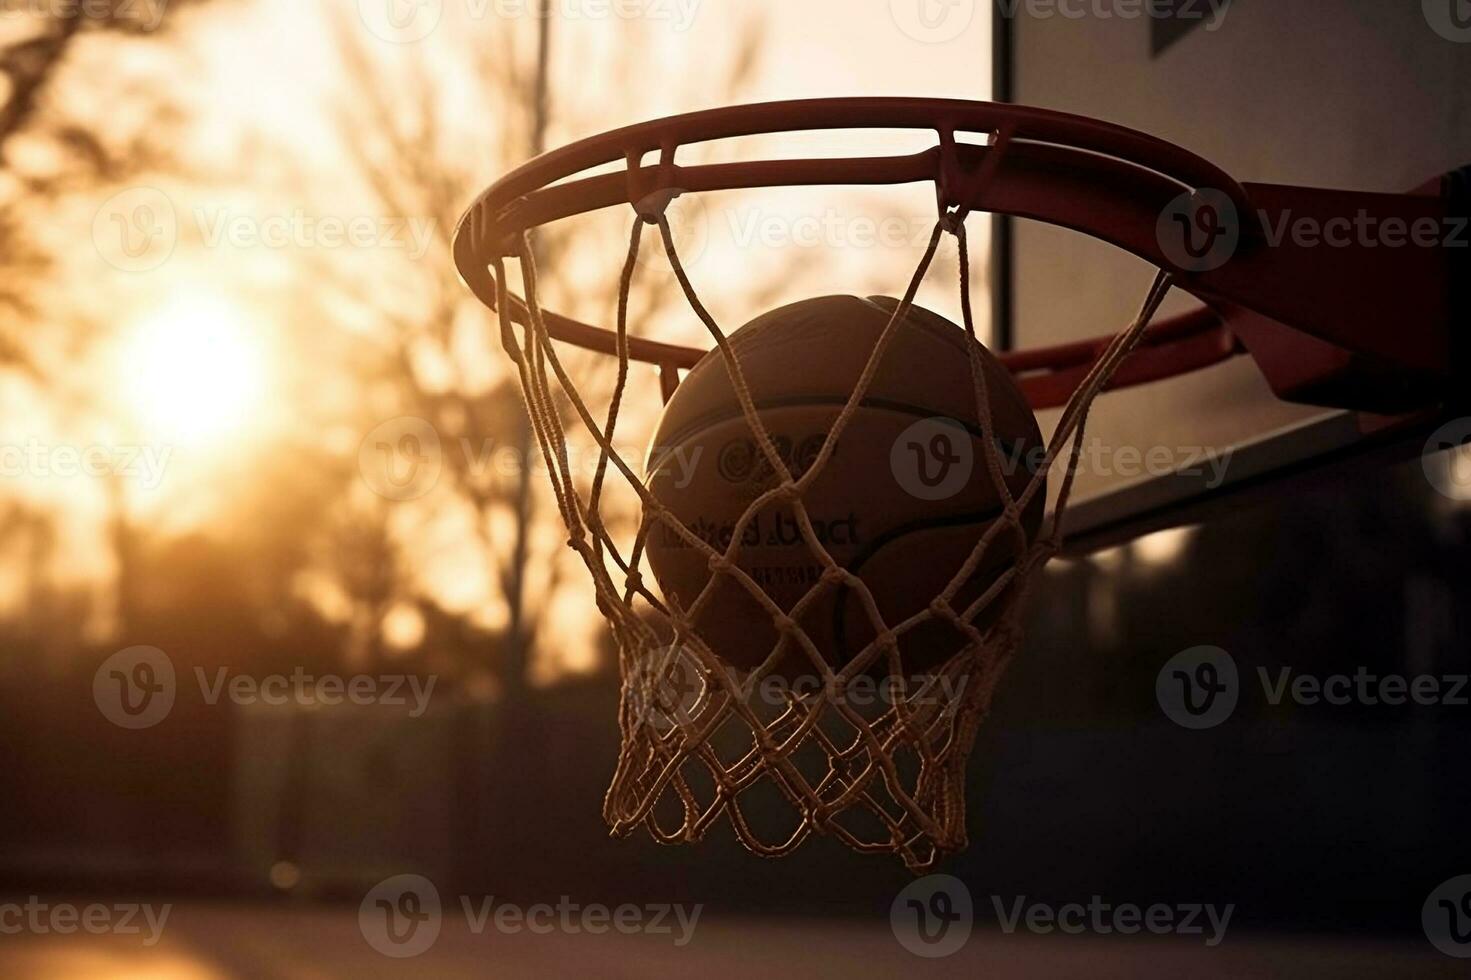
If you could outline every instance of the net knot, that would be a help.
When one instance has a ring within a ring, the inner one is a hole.
[[[945,597],[941,596],[933,600],[929,605],[929,611],[939,618],[952,621],[957,618],[951,605]]]
[[[831,585],[843,584],[847,582],[849,578],[849,573],[838,565],[830,565],[822,571],[821,582]]]
[[[788,479],[781,484],[777,490],[777,495],[778,499],[786,502],[794,502],[799,500],[801,496],[800,490],[796,483],[792,480]]]
[[[654,191],[639,198],[633,202],[633,206],[640,219],[646,224],[653,225],[658,223],[661,217],[665,215],[671,203],[684,193],[680,188],[665,188]]]
[[[732,563],[722,555],[712,555],[708,561],[709,570],[714,574],[728,574],[732,571],[733,567]]]
[[[630,570],[625,579],[625,588],[632,592],[638,592],[643,590],[644,582],[642,575],[636,570]]]

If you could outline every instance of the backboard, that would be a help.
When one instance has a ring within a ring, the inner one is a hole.
[[[1287,3],[1252,0],[1191,0],[1153,5],[1171,15],[1149,18],[1150,5],[1124,1],[1032,4],[1023,1],[996,6],[996,99],[1098,117],[1169,140],[1219,165],[1238,180],[1402,193],[1471,161],[1471,5],[1457,0],[1390,3],[1375,0]],[[1433,424],[1385,425],[1384,420],[1284,403],[1275,397],[1249,358],[1239,356],[1206,371],[1106,396],[1095,407],[1086,459],[1068,522],[1074,543],[1085,550],[1202,519],[1216,508],[1237,506],[1248,493],[1337,472],[1370,456],[1419,453]],[[1006,346],[1031,347],[1080,339],[1117,330],[1136,314],[1154,269],[1102,242],[1043,224],[999,218],[996,318]],[[1179,312],[1195,302],[1177,295],[1163,312]]]

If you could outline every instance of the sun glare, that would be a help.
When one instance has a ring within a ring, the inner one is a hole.
[[[138,322],[127,337],[121,364],[123,398],[141,429],[151,438],[194,446],[247,429],[261,403],[266,375],[259,336],[252,331],[242,311],[214,297],[183,294]]]

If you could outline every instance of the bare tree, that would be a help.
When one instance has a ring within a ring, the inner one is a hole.
[[[372,316],[386,328],[380,371],[401,390],[404,409],[434,422],[443,432],[514,449],[519,460],[531,461],[532,443],[515,376],[504,369],[488,387],[465,375],[455,351],[456,335],[468,318],[485,337],[499,337],[491,316],[468,295],[451,260],[449,232],[489,175],[507,170],[544,149],[551,123],[578,131],[577,107],[557,104],[553,18],[539,16],[531,49],[516,22],[503,22],[494,36],[468,39],[463,54],[465,80],[485,114],[465,126],[447,126],[444,110],[452,88],[422,54],[389,72],[374,57],[354,24],[338,22],[338,45],[354,94],[338,118],[342,142],[381,214],[426,218],[445,234],[407,276],[416,301],[405,304],[387,296],[393,290],[364,290],[347,269],[332,272],[339,288],[371,308]],[[531,464],[521,466],[508,486],[458,452],[445,455],[459,493],[475,507],[485,555],[493,563],[509,620],[490,669],[508,692],[524,687],[545,619],[528,594],[528,571],[535,566],[544,597],[563,587],[572,562],[532,554],[534,530],[558,519]],[[604,314],[616,291],[622,245],[611,244],[602,269],[590,280],[581,265],[576,283],[544,282],[547,301]],[[555,269],[574,250],[574,237],[587,229],[549,225],[536,233],[533,251],[540,266]],[[677,285],[669,276],[644,276],[636,279],[630,306],[648,318],[677,297]],[[714,91],[738,91],[754,68],[759,34],[753,22],[735,49],[728,73],[712,82]],[[614,373],[607,359],[577,360],[581,377],[610,387]],[[639,76],[637,53],[633,50],[609,86],[614,88]],[[509,515],[510,540],[497,539],[495,515]],[[432,378],[420,367],[427,358],[444,369]]]
[[[72,65],[87,40],[106,37],[118,44],[165,45],[180,10],[201,5],[205,0],[108,0],[102,3],[56,5],[48,12],[5,11],[6,41],[0,45],[0,71],[5,83],[0,112],[0,367],[27,383],[64,418],[96,417],[105,410],[96,403],[96,392],[55,367],[97,340],[104,333],[102,325],[46,301],[46,287],[59,258],[34,232],[49,219],[49,209],[79,195],[93,194],[143,172],[178,168],[168,146],[183,117],[171,92],[113,77],[111,97],[149,107],[147,131],[127,131],[103,118],[80,118],[69,111],[64,96],[83,84]],[[119,563],[119,612],[125,617],[136,540],[114,486],[109,487],[114,513],[110,537]],[[41,574],[40,566],[32,563],[31,574]]]
[[[142,90],[113,93],[145,100],[157,108],[150,137],[117,140],[93,126],[48,109],[53,89],[63,82],[68,61],[84,39],[102,35],[141,41],[160,40],[181,9],[198,5],[206,0],[110,0],[106,3],[73,4],[66,12],[35,13],[23,16],[11,10],[6,19],[13,36],[0,47],[0,68],[7,90],[0,108],[0,178],[5,178],[7,193],[0,193],[0,307],[0,315],[13,323],[0,331],[0,363],[35,371],[37,367],[12,328],[14,319],[37,316],[33,285],[51,266],[51,257],[27,234],[30,217],[26,202],[54,200],[66,194],[111,183],[159,162],[165,156],[159,136],[178,117],[166,95]],[[15,160],[14,143],[23,135],[51,143],[59,152],[48,157],[45,167],[30,167]]]

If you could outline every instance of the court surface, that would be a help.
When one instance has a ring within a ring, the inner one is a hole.
[[[913,973],[969,977],[1140,976],[1244,977],[1465,977],[1465,963],[1439,954],[1425,940],[1362,941],[1340,936],[1311,938],[1228,934],[1218,947],[1207,949],[1200,938],[1007,935],[994,928],[978,928],[961,951],[945,958],[922,960],[898,945],[886,922],[765,920],[702,915],[690,944],[677,948],[670,936],[472,933],[464,918],[448,915],[434,947],[418,957],[392,960],[377,953],[362,939],[355,908],[189,902],[175,905],[158,944],[146,950],[136,938],[77,936],[0,936],[0,977],[46,980],[143,977],[188,980],[240,977],[316,978],[597,976],[614,980],[656,977],[747,978],[774,975],[885,978]]]

